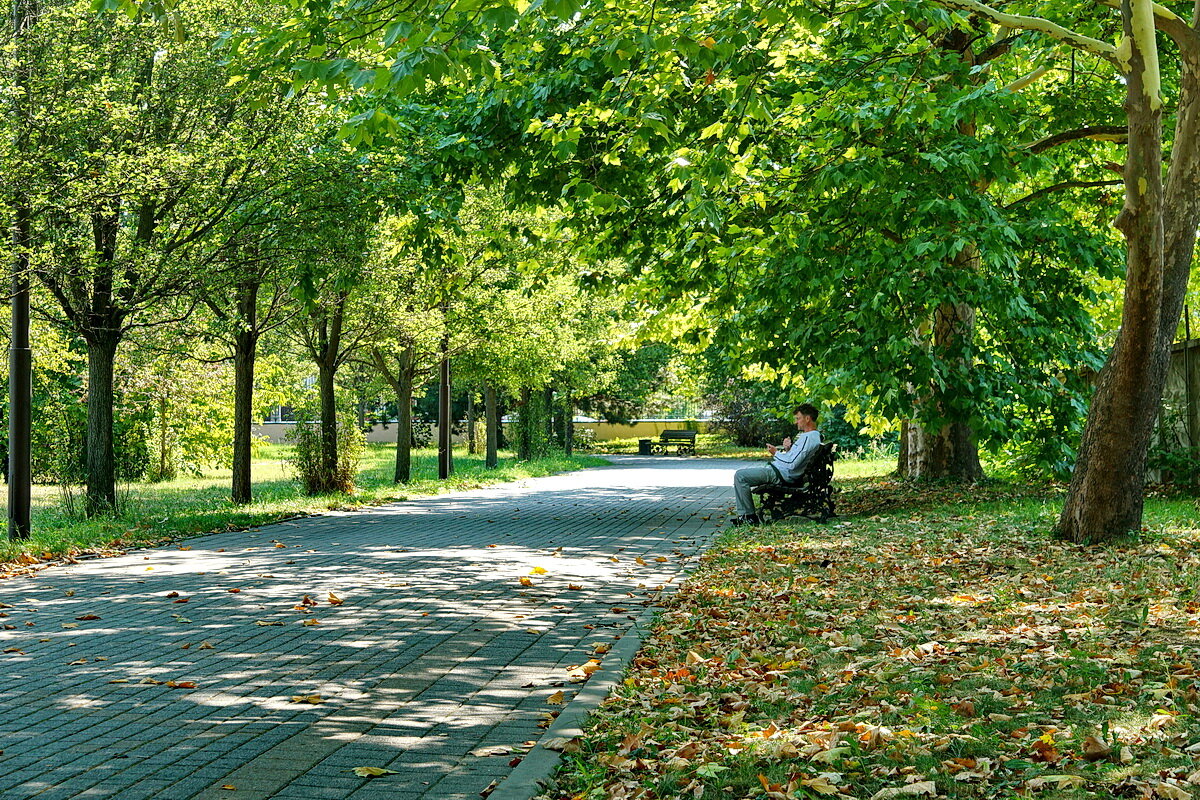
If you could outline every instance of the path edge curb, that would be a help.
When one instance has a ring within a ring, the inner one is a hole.
[[[488,797],[488,800],[531,800],[548,787],[550,779],[561,761],[562,753],[545,746],[557,739],[572,739],[582,736],[584,722],[607,699],[624,675],[627,668],[643,644],[659,608],[651,607],[644,611],[614,645],[600,671],[594,673],[521,761]]]

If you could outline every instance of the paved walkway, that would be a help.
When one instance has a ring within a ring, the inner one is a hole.
[[[619,638],[665,586],[679,581],[726,514],[733,461],[624,458],[612,467],[189,540],[183,545],[49,569],[31,577],[0,582],[0,666],[0,798],[58,798],[353,800],[478,798],[541,734],[545,720],[585,684],[569,681],[568,667],[582,664]],[[368,779],[354,774],[355,767],[381,767],[398,772]]]

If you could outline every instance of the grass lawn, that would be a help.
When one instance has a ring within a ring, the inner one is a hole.
[[[482,455],[467,455],[464,448],[455,452],[455,474],[446,482],[436,480],[437,458],[435,449],[414,451],[414,481],[406,485],[392,484],[395,445],[371,444],[365,449],[360,467],[359,488],[352,495],[304,496],[289,475],[285,462],[291,446],[269,446],[258,449],[253,466],[253,503],[235,507],[229,500],[231,474],[229,470],[210,470],[200,476],[159,483],[139,483],[118,487],[124,508],[119,516],[85,520],[67,512],[60,486],[34,486],[31,541],[25,542],[0,541],[0,575],[22,565],[83,552],[112,550],[176,539],[195,534],[255,526],[304,514],[382,503],[446,491],[551,474],[607,463],[600,458],[559,456],[519,463],[510,453],[503,453],[497,470],[484,469]],[[82,505],[81,489],[76,489],[75,506]]]
[[[1200,527],[1195,500],[1150,500],[1146,531],[1136,540],[1093,549],[1052,540],[1048,533],[1062,501],[1058,494],[996,483],[964,490],[936,486],[923,491],[880,477],[843,480],[839,518],[825,526],[810,523],[730,530],[666,607],[624,681],[596,716],[585,736],[569,745],[551,798],[684,798],[1029,798],[1188,798],[1200,795],[1200,684]]]

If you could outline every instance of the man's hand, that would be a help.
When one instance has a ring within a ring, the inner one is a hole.
[[[769,454],[773,456],[777,453],[777,448],[771,444],[767,444],[766,448]]]

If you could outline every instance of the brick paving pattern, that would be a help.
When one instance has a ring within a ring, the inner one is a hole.
[[[566,667],[586,662],[596,644],[613,642],[663,589],[677,583],[711,539],[728,506],[733,461],[628,458],[611,467],[187,540],[183,544],[45,570],[31,577],[0,582],[0,665],[0,798],[162,800],[277,798],[281,800],[453,800],[478,797],[539,736],[556,691],[566,703],[582,684],[569,682]],[[363,765],[398,772],[367,779],[352,771]],[[292,699],[320,695],[317,705]]]

